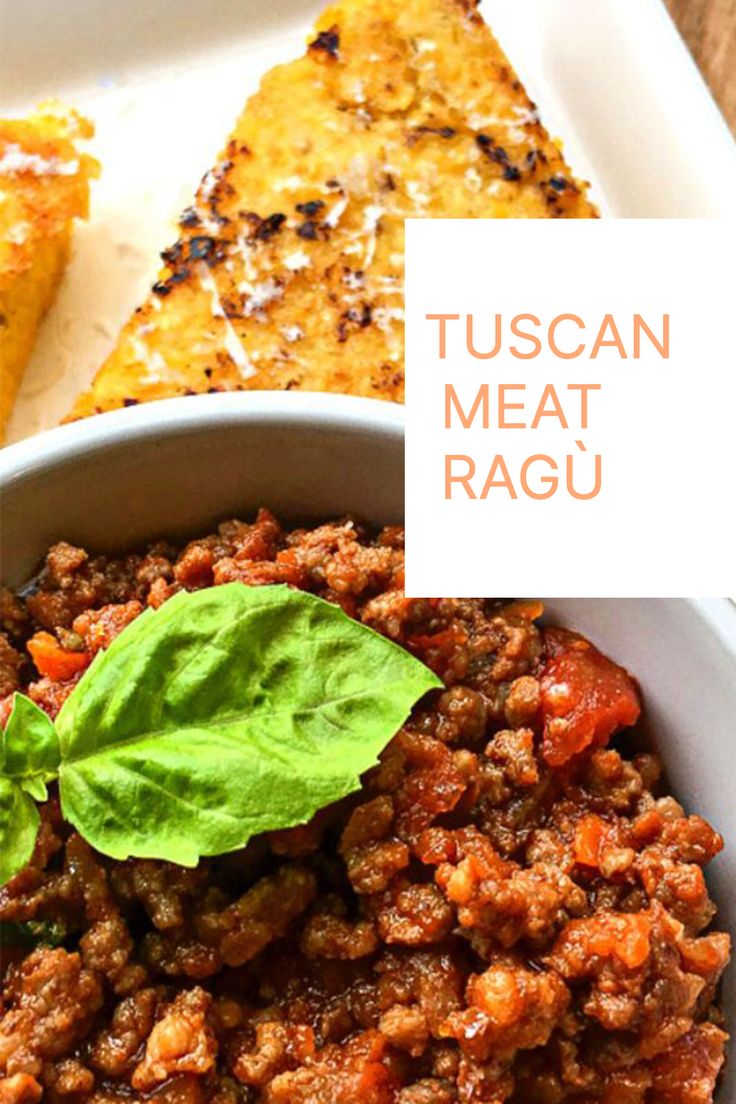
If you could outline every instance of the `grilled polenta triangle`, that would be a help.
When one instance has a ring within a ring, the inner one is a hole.
[[[162,255],[165,265],[147,301],[132,317],[89,391],[77,399],[73,418],[136,402],[195,392],[265,389],[328,390],[398,400],[403,398],[403,222],[406,217],[596,217],[583,186],[575,180],[491,33],[469,0],[345,0],[328,9],[317,24],[305,57],[271,71],[244,110],[218,164],[204,177],[193,205],[181,216],[179,241]]]
[[[97,162],[77,149],[76,140],[92,137],[92,124],[74,112],[49,101],[28,118],[0,120],[0,444],[24,372],[30,358],[43,317],[53,301],[69,256],[73,220],[88,216],[90,178],[97,175]]]

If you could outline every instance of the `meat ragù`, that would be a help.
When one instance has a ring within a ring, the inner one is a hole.
[[[6,722],[18,689],[54,718],[92,660],[141,614],[177,593],[233,582],[256,586],[278,583],[311,591],[408,650],[440,676],[445,688],[426,694],[354,794],[322,810],[309,823],[255,837],[242,849],[188,868],[153,859],[113,860],[98,853],[65,822],[53,787],[30,864],[1,889],[2,997],[0,1024],[0,1104],[125,1104],[131,1100],[175,1104],[706,1104],[713,1100],[727,1040],[716,988],[730,953],[729,936],[712,928],[716,912],[702,871],[723,840],[700,816],[687,814],[661,783],[659,761],[632,738],[641,710],[641,691],[630,674],[574,631],[541,625],[541,603],[483,599],[408,600],[403,593],[403,532],[394,526],[375,533],[350,520],[290,531],[263,509],[252,523],[226,521],[216,532],[178,548],[162,541],[141,552],[102,557],[62,542],[52,548],[38,577],[23,591],[3,593],[0,648],[0,721]]]

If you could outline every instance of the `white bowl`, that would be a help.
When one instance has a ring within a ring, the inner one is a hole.
[[[1,531],[0,555],[4,583],[19,584],[31,576],[49,545],[61,537],[97,550],[120,550],[161,535],[204,533],[213,521],[251,511],[262,503],[285,517],[308,520],[354,513],[371,522],[400,522],[403,512],[403,409],[378,401],[320,394],[253,392],[174,399],[107,414],[48,432],[0,451]],[[634,673],[643,687],[649,737],[663,757],[672,790],[688,809],[706,817],[726,837],[727,849],[710,867],[709,878],[720,907],[718,924],[736,934],[736,902],[731,888],[736,884],[736,791],[734,787],[736,720],[736,608],[728,600],[670,599],[621,600],[603,599],[549,599],[547,615],[583,632]],[[726,977],[727,1009],[736,1008],[736,969]],[[724,1103],[736,1094],[734,1068],[720,1095]]]

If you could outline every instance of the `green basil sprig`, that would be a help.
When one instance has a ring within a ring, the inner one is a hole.
[[[53,723],[38,706],[22,694],[15,694],[11,713],[0,743],[0,885],[4,884],[28,862],[33,852],[40,818],[34,801],[45,801],[47,794],[46,784],[56,777],[59,764],[59,744]]]
[[[0,885],[28,863],[40,821],[34,800],[44,800],[47,782],[58,777],[63,814],[89,843],[112,858],[147,857],[193,866],[201,856],[220,854],[242,847],[253,834],[304,823],[319,809],[358,788],[361,774],[371,767],[421,695],[443,683],[407,652],[315,596],[281,586],[253,588],[235,583],[173,596],[157,611],[146,611],[125,628],[106,650],[99,653],[62,706],[55,724],[27,698],[17,693],[0,752]]]

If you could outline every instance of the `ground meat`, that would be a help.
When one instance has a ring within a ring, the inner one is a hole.
[[[0,1022],[0,1072],[10,1077],[18,1073],[27,1074],[37,1078],[41,1073],[45,1061],[64,1057],[77,1042],[84,1037],[102,1003],[102,985],[99,977],[83,967],[79,955],[61,949],[40,948],[32,953],[16,968],[11,967],[5,982],[3,998],[7,1010]]]
[[[0,698],[11,694],[20,687],[20,673],[24,664],[24,659],[22,654],[12,646],[6,633],[0,632]]]
[[[147,1100],[172,1104],[711,1104],[726,1048],[717,985],[731,953],[728,936],[710,928],[715,914],[703,870],[724,844],[717,832],[663,791],[656,757],[628,751],[616,734],[637,722],[641,697],[631,675],[574,632],[539,627],[540,603],[479,599],[407,599],[403,592],[403,533],[395,527],[374,535],[352,519],[288,532],[265,509],[251,522],[232,521],[178,549],[163,543],[120,557],[101,557],[63,542],[52,548],[38,577],[19,595],[1,594],[0,719],[7,721],[13,689],[22,688],[53,717],[93,657],[147,607],[157,608],[174,593],[236,580],[252,586],[277,582],[310,590],[409,650],[441,675],[446,687],[423,698],[353,796],[319,813],[311,823],[254,839],[240,852],[202,861],[194,870],[151,860],[116,862],[97,854],[63,821],[56,794],[45,805],[32,862],[0,891],[0,920],[24,932],[23,941],[3,951],[0,1032],[0,1104],[124,1104]]]
[[[380,944],[375,924],[367,920],[358,920],[354,922],[326,911],[317,911],[305,925],[301,942],[302,949],[307,957],[319,957],[344,960],[350,960],[364,957],[373,953]]]
[[[94,1087],[94,1073],[77,1059],[71,1058],[60,1061],[46,1071],[45,1083],[46,1095],[55,1100],[67,1100],[89,1095]]]
[[[204,913],[199,920],[199,930],[206,939],[216,941],[222,962],[229,966],[241,966],[261,952],[269,943],[285,934],[291,922],[304,913],[316,894],[316,878],[310,871],[300,867],[282,866],[275,873],[260,880],[241,897],[222,911]]]
[[[456,1094],[451,1086],[436,1078],[427,1078],[405,1088],[400,1092],[397,1098],[397,1104],[453,1104],[457,1099]]]
[[[686,1034],[668,1051],[658,1057],[653,1064],[652,1072],[653,1076],[652,1084],[657,1104],[707,1104],[711,1101],[720,1067],[723,1061],[724,1046],[727,1038],[724,1032],[712,1024],[704,1023],[694,1027]]]
[[[448,859],[438,864],[436,879],[448,900],[456,906],[459,924],[468,931],[476,947],[488,940],[509,949],[523,939],[531,945],[547,942],[569,915],[584,911],[587,903],[583,891],[555,865],[539,863],[523,868],[501,857],[484,834],[471,827],[451,832],[426,836],[426,862],[432,862],[434,856]]]
[[[395,1004],[383,1013],[379,1022],[379,1029],[392,1045],[414,1057],[419,1057],[426,1049],[430,1036],[429,1026],[424,1013],[418,1005],[409,1005]]]
[[[434,944],[442,941],[453,930],[454,912],[435,885],[428,884],[404,883],[401,879],[397,879],[397,885],[380,899],[377,910],[378,929],[383,941],[389,944],[398,943],[412,946]]]
[[[114,1009],[109,1026],[102,1029],[94,1040],[91,1050],[91,1065],[109,1078],[118,1078],[130,1071],[133,1061],[152,1031],[158,999],[156,991],[151,988],[144,988],[122,1000]]]
[[[42,1099],[43,1089],[35,1078],[27,1074],[15,1074],[9,1077],[0,1079],[0,1104],[35,1104]]]
[[[559,975],[551,971],[530,970],[515,960],[505,964],[496,964],[480,975],[471,977],[466,990],[467,1005],[465,1009],[450,1016],[444,1032],[457,1038],[464,1052],[471,1057],[484,1061],[494,1057],[505,1057],[519,1050],[543,1045],[560,1022],[570,1000],[570,993]]]
[[[377,993],[381,1013],[391,1012],[395,1016],[398,1005],[417,1011],[422,1017],[433,1040],[444,1039],[442,1027],[449,1015],[462,1007],[463,989],[470,972],[470,961],[460,948],[442,950],[423,950],[407,952],[402,949],[393,948],[381,956],[376,963],[375,971],[378,978]]]
[[[125,603],[107,605],[98,610],[88,610],[78,616],[73,623],[73,631],[81,638],[84,650],[93,655],[102,649],[107,648],[124,627],[142,612],[143,606],[139,601],[134,600]]]
[[[379,1032],[368,1032],[340,1046],[330,1045],[296,1071],[279,1074],[272,1080],[263,1097],[265,1104],[394,1104],[399,1081],[384,1060],[386,1056],[386,1041]]]
[[[206,1020],[206,1014],[211,1003],[211,996],[199,987],[181,992],[164,1011],[153,1027],[146,1043],[145,1055],[134,1071],[130,1082],[134,1089],[148,1091],[177,1074],[187,1073],[202,1076],[213,1068],[217,1050],[217,1043],[213,1033]]]
[[[390,834],[394,818],[394,804],[390,796],[383,795],[355,809],[344,830],[340,843],[340,852],[345,861],[347,875],[355,892],[359,894],[371,894],[386,890],[399,872],[409,865],[410,853],[408,845]]]

